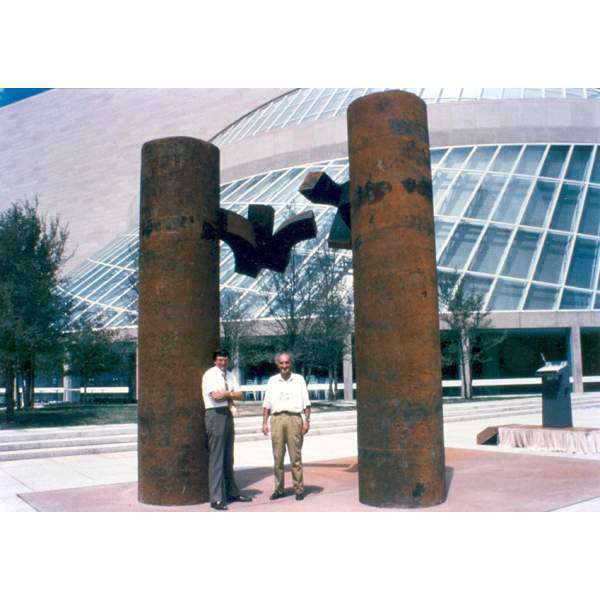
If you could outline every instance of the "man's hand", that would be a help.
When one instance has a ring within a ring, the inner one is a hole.
[[[309,420],[305,420],[303,421],[302,434],[307,434],[310,428],[310,422]]]
[[[212,400],[221,401],[225,400],[229,398],[229,394],[230,393],[225,390],[217,390],[219,391],[214,391],[210,393],[210,396],[214,399]]]
[[[263,434],[266,436],[270,435],[269,434],[269,423],[270,409],[263,407]]]

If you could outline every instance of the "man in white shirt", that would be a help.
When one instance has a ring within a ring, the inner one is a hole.
[[[213,355],[214,365],[204,373],[202,380],[202,393],[205,411],[205,422],[208,440],[209,454],[209,484],[211,508],[218,510],[227,510],[227,503],[236,501],[243,502],[249,502],[253,499],[240,494],[234,476],[233,466],[234,444],[234,430],[233,417],[230,411],[233,401],[242,399],[242,393],[238,383],[233,373],[227,371],[229,359],[229,353],[224,350],[217,350]]]
[[[292,372],[292,357],[290,353],[285,352],[275,355],[275,363],[280,373],[270,378],[267,384],[263,406],[263,435],[269,435],[269,417],[274,460],[274,491],[269,500],[275,500],[284,496],[284,462],[286,446],[290,457],[295,495],[297,501],[304,500],[304,490],[301,452],[303,437],[309,430],[310,424],[310,402],[306,383],[302,375]]]

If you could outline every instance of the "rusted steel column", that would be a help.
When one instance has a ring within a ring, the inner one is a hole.
[[[219,150],[211,144],[193,138],[175,137],[146,142],[142,149],[139,284],[139,325],[138,494],[140,502],[162,505],[181,505],[208,502],[208,475],[201,382],[203,371],[212,364],[212,354],[219,342],[219,263],[218,240],[202,238],[204,221],[216,222],[219,202]]]
[[[366,504],[378,506],[421,507],[434,505],[444,501],[445,495],[441,368],[433,207],[426,104],[414,95],[396,90],[367,96],[353,102],[348,109],[351,221],[354,274],[358,418],[359,500]]]

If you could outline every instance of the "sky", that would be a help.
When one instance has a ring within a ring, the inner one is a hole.
[[[38,94],[51,88],[0,88],[0,106],[8,105],[33,95]]]

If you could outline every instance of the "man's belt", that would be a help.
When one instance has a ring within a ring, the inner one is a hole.
[[[279,412],[275,412],[272,416],[286,415],[295,416],[301,416],[301,413],[297,413],[288,411],[280,411]]]

